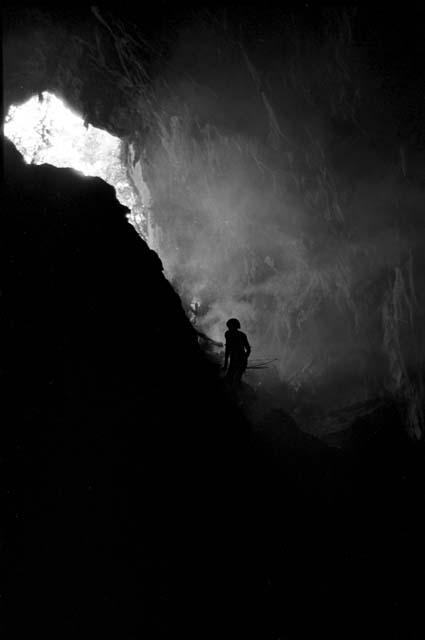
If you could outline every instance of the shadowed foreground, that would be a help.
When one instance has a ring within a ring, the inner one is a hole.
[[[409,443],[391,406],[353,427],[353,439],[345,451],[333,449],[300,431],[286,415],[277,412],[251,428],[223,389],[215,366],[206,360],[174,290],[163,276],[160,261],[128,224],[111,188],[98,179],[87,179],[68,170],[25,165],[10,143],[5,142],[4,225],[6,284],[4,291],[7,336],[6,403],[12,417],[1,437],[9,479],[4,492],[9,519],[2,558],[10,576],[4,598],[7,621],[14,637],[95,638],[250,638],[261,639],[327,637],[422,638],[424,505],[423,451]]]

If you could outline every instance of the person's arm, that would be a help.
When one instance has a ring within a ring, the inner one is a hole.
[[[251,352],[251,347],[245,334],[245,351],[247,360]]]
[[[226,340],[225,349],[225,357],[223,369],[226,370],[228,365],[229,355],[230,350],[229,347],[229,342],[227,338],[227,335],[225,335]]]

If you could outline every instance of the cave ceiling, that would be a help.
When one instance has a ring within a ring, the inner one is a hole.
[[[122,24],[112,20],[112,28],[107,21],[111,19],[109,13],[104,17],[100,10],[75,11],[71,12],[45,9],[23,9],[9,8],[5,13],[3,36],[4,87],[3,108],[6,114],[11,104],[21,104],[33,95],[48,91],[59,97],[72,109],[82,115],[86,123],[107,130],[112,134],[124,138],[132,135],[135,114],[133,110],[134,84],[138,79],[133,77],[124,58],[133,54],[135,50],[125,49]],[[142,82],[147,83],[149,78],[149,46],[132,44],[140,58],[140,66],[145,74]],[[121,46],[125,56],[119,51]]]

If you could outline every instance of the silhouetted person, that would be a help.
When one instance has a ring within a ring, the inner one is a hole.
[[[225,355],[224,370],[227,370],[226,378],[231,387],[234,388],[240,384],[242,376],[247,366],[248,358],[251,352],[251,348],[248,341],[246,334],[240,331],[240,324],[239,320],[235,318],[230,318],[226,324],[228,329],[225,333],[226,346],[225,347]]]

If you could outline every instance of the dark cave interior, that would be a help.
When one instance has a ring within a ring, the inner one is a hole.
[[[292,313],[312,309],[287,353],[301,369],[317,342],[336,353],[334,369],[318,368],[327,385],[316,387],[324,397],[343,395],[346,404],[313,417],[308,434],[303,426],[311,406],[311,392],[294,391],[274,378],[265,391],[246,383],[236,397],[226,389],[216,361],[201,348],[197,331],[187,316],[183,287],[200,286],[198,253],[191,251],[189,263],[179,266],[165,241],[158,257],[130,226],[112,188],[99,179],[82,177],[71,170],[25,164],[12,143],[3,136],[2,253],[6,278],[3,290],[6,354],[3,372],[6,423],[1,440],[4,473],[2,545],[4,631],[17,638],[38,634],[45,638],[114,637],[125,639],[170,637],[292,640],[324,635],[330,638],[418,639],[423,637],[425,471],[421,416],[423,293],[423,140],[420,47],[416,34],[423,22],[389,12],[359,16],[352,36],[368,51],[378,72],[380,101],[375,109],[376,76],[362,78],[363,102],[357,113],[362,134],[341,114],[355,99],[348,82],[324,139],[341,166],[338,189],[352,181],[345,210],[367,207],[357,227],[333,218],[313,224],[289,186],[285,202],[302,220],[275,226],[274,195],[265,206],[264,229],[285,241],[285,260],[268,253],[276,275],[258,270],[237,299],[239,280],[232,280],[229,298],[258,332],[271,329],[251,322],[249,313],[277,281],[278,271],[298,274],[289,239],[301,232],[310,270],[353,236],[359,244],[353,288],[341,303],[338,288],[317,306],[304,300]],[[240,5],[201,12],[208,27],[200,62],[193,57],[203,37],[187,37],[199,23],[198,9],[166,11],[160,2],[156,14],[144,22],[135,10],[97,10],[114,29],[114,38],[91,10],[9,7],[4,13],[4,111],[43,91],[52,91],[90,122],[135,145],[144,163],[160,216],[181,206],[182,225],[198,225],[192,211],[210,207],[193,167],[204,155],[187,155],[188,141],[220,131],[209,150],[217,159],[217,181],[208,184],[220,203],[236,202],[220,169],[245,188],[251,179],[253,203],[265,187],[247,160],[222,160],[220,144],[237,144],[252,151],[247,135],[266,140],[257,159],[268,161],[279,178],[286,175],[289,147],[281,148],[278,118],[293,124],[293,150],[300,142],[290,107],[279,112],[279,96],[270,89],[274,76],[264,74],[263,102],[240,108],[246,81],[233,85],[235,100],[226,98],[226,78],[212,72],[198,92],[196,74],[206,72],[219,55],[239,69],[224,35],[245,24],[242,41],[246,57],[258,67],[273,60],[276,30],[287,28],[288,15],[251,8],[242,21]],[[177,114],[173,151],[186,160],[174,172],[153,124],[152,113],[158,114],[157,127]],[[143,35],[142,63],[123,73],[128,61],[117,48],[117,34],[129,42],[134,23]],[[356,401],[353,362],[364,368],[370,389],[377,375],[393,381],[384,392]],[[307,40],[314,39],[323,20],[323,9],[295,11]],[[386,206],[393,199],[404,198],[397,214],[400,261],[395,261]],[[215,283],[205,295],[210,305],[203,330],[213,331],[227,306],[218,306]],[[362,361],[357,351],[343,368],[336,357],[350,358],[345,329],[358,314],[360,321],[352,343],[361,342]],[[271,238],[246,224],[241,233],[249,246],[257,234],[256,255]],[[199,129],[184,119],[180,90],[203,123]],[[177,265],[183,284],[166,279],[161,259]],[[240,230],[242,212],[251,224],[249,203],[235,190],[242,204],[232,224]],[[133,83],[137,71],[148,75],[135,101]],[[373,260],[365,249],[368,236],[380,237]],[[371,313],[375,306],[388,321],[385,331]],[[164,88],[174,75],[180,79],[171,98]],[[221,273],[211,258],[209,274],[220,284]],[[197,239],[211,234],[211,215]],[[341,319],[329,322],[339,303],[343,309]],[[317,117],[315,134],[324,129],[324,118]],[[249,255],[241,245],[230,257]],[[298,280],[286,290],[299,296]],[[261,124],[259,114],[266,109],[270,119]],[[328,250],[307,252],[316,243]],[[409,286],[410,263],[416,286]],[[278,326],[274,346],[283,340]],[[182,81],[182,65],[191,81]],[[201,246],[208,263],[208,244]]]
[[[416,20],[353,10],[312,9],[263,11],[252,6],[242,18],[239,5],[216,10],[189,8],[157,13],[144,20],[135,11],[42,9],[24,11],[12,8],[6,13],[4,110],[46,90],[60,98],[87,122],[121,138],[123,145],[122,169],[138,198],[149,191],[149,243],[160,255],[167,275],[188,309],[195,300],[200,310],[197,320],[200,330],[220,342],[226,318],[236,314],[251,337],[257,358],[275,363],[262,379],[273,405],[287,410],[287,400],[319,416],[353,405],[396,396],[407,409],[404,421],[412,436],[419,439],[423,431],[424,363],[423,232],[423,114],[419,107],[423,75],[420,65],[419,11]],[[318,421],[305,418],[304,429],[319,436]],[[258,388],[257,380],[251,376],[250,384]]]

